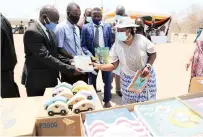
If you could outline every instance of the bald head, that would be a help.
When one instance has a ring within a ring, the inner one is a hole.
[[[124,16],[125,14],[125,10],[124,6],[119,5],[119,6],[116,7],[116,15]]]
[[[91,8],[87,8],[86,10],[85,8],[85,14],[84,15],[85,17],[90,16],[91,16],[91,10],[92,12]]]
[[[49,22],[53,22],[57,24],[59,20],[59,13],[58,11],[54,6],[50,5],[45,5],[45,7],[44,5],[40,11],[40,15],[39,19],[42,24],[49,23]]]

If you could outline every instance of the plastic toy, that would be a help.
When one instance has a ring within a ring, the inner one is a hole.
[[[86,82],[79,80],[81,81],[77,81],[77,82],[73,84],[73,88],[81,84],[83,85],[87,85],[87,83],[84,83]]]
[[[67,101],[71,99],[73,97],[73,93],[70,91],[61,91],[60,93],[55,96],[62,96],[67,98]]]
[[[44,104],[44,109],[47,109],[49,105],[50,105],[58,101],[60,101],[64,103],[67,103],[67,98],[66,98],[62,96],[56,96],[52,98],[51,99],[46,101]]]
[[[54,90],[60,87],[65,87],[71,90],[73,87],[71,84],[64,82],[60,83],[54,88]]]
[[[91,111],[95,109],[95,106],[94,106],[92,101],[88,100],[83,100],[79,102],[73,106],[73,112],[77,114],[81,112],[87,111]]]
[[[81,90],[81,92],[80,90],[78,94],[86,96],[86,97],[88,100],[92,100],[93,98],[92,93],[89,91],[85,90]]]
[[[63,87],[59,87],[56,89],[54,89],[52,95],[53,97],[62,92],[62,91],[70,94],[72,93],[72,92],[69,88]],[[70,93],[70,92],[71,92],[71,93]]]
[[[68,107],[66,103],[60,101],[56,101],[56,102],[48,106],[47,111],[48,111],[48,115],[51,116],[55,115],[56,114],[65,115],[69,112]]]
[[[82,84],[75,86],[72,90],[72,91],[74,95],[78,93],[79,91],[84,90],[91,90],[89,86],[86,84]]]
[[[77,95],[72,98],[67,102],[69,110],[70,109],[72,109],[74,104],[75,104],[81,101],[81,100],[85,100],[86,98],[86,96],[82,95],[78,95],[80,94]]]

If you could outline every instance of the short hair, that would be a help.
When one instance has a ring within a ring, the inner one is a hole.
[[[130,28],[130,32],[132,36],[135,36],[135,31],[133,27],[128,27],[129,30]]]
[[[40,16],[41,16],[48,13],[52,12],[53,9],[57,10],[51,5],[45,5],[45,7],[44,5],[40,11]]]
[[[92,11],[93,12],[102,12],[102,10],[100,8],[96,7],[97,8],[93,8]]]
[[[80,6],[78,4],[71,2],[73,3],[69,3],[67,7],[66,11],[69,12],[75,7],[78,7],[76,8],[80,9]]]

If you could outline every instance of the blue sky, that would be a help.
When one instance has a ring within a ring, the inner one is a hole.
[[[103,5],[105,9],[110,9],[114,10],[116,6],[121,4],[125,6],[126,10],[144,11],[148,12],[165,13],[178,12],[187,10],[188,7],[192,4],[197,4],[202,6],[203,8],[203,0],[73,0],[74,1],[79,4],[82,10],[83,10],[88,7],[93,8],[91,7],[101,6],[101,1],[103,1]],[[65,13],[65,10],[68,3],[72,1],[72,0],[0,0],[1,4],[0,5],[0,12],[2,12],[6,17],[11,18],[29,18],[35,16],[37,16],[39,10],[43,5],[48,4],[55,4],[58,9],[60,13]],[[25,6],[21,7],[19,6],[23,4],[27,6]]]

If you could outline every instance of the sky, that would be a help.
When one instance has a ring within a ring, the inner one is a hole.
[[[203,0],[0,0],[0,12],[4,14],[7,18],[30,18],[37,17],[38,15],[39,10],[43,5],[50,4],[55,4],[60,13],[64,14],[65,13],[67,4],[72,1],[76,2],[80,6],[82,11],[86,8],[101,7],[102,3],[103,3],[104,10],[108,9],[109,10],[115,10],[115,9],[117,5],[121,5],[125,6],[126,10],[146,12],[163,13],[168,13],[184,11],[192,4],[197,4],[203,8]],[[25,6],[20,6],[23,5]]]

